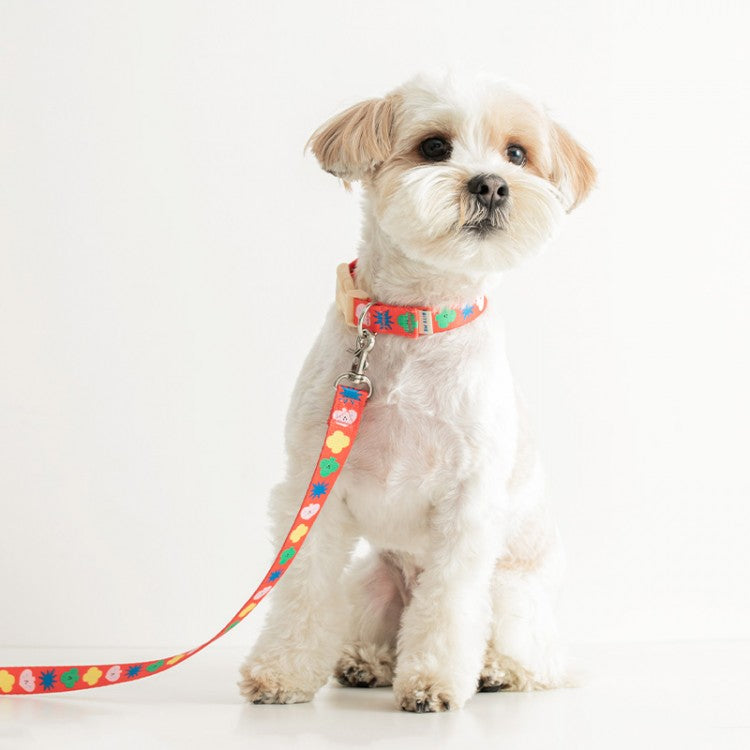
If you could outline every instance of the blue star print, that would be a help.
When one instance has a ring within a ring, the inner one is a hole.
[[[128,667],[126,674],[128,678],[134,677],[138,675],[141,669],[141,665],[135,665]]]
[[[351,403],[360,401],[360,391],[354,388],[344,387],[342,390],[342,398],[345,403]]]
[[[269,581],[272,582],[276,581],[281,575],[281,570],[274,570],[269,576]]]
[[[52,689],[55,685],[55,673],[53,669],[48,671],[42,671],[40,674],[41,685],[45,691]]]
[[[313,498],[317,498],[322,496],[326,494],[328,490],[328,485],[325,483],[314,483],[310,493]]]
[[[391,330],[393,322],[389,311],[375,311],[376,322],[378,326],[382,329],[387,330]]]
[[[472,305],[468,305],[468,304],[464,306],[462,310],[463,318],[466,319],[472,315],[474,311],[474,306]]]

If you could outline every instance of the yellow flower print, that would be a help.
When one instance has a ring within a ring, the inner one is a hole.
[[[308,531],[308,526],[305,524],[299,524],[291,533],[289,537],[290,541],[294,543],[298,542]]]
[[[325,445],[335,454],[337,454],[350,445],[351,439],[340,430],[337,430],[327,437]]]
[[[101,670],[94,666],[92,666],[87,670],[82,679],[90,686],[95,685],[99,680],[103,674]]]
[[[0,690],[4,693],[9,693],[13,687],[15,683],[15,677],[11,673],[4,669],[0,671]]]

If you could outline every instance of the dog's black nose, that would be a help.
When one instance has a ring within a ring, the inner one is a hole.
[[[509,193],[509,188],[505,180],[497,175],[487,174],[482,174],[474,177],[468,182],[467,186],[470,193],[476,195],[479,202],[490,210],[502,206],[507,200]]]

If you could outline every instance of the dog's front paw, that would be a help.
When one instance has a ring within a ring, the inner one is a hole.
[[[246,664],[240,668],[241,680],[237,683],[243,696],[250,702],[256,704],[284,704],[308,702],[313,698],[315,690],[301,686],[290,677],[261,666]]]
[[[454,690],[447,686],[441,684],[436,680],[417,675],[405,679],[397,678],[394,683],[394,693],[397,705],[401,710],[418,713],[424,713],[441,712],[459,708],[463,705],[463,701],[459,701]]]

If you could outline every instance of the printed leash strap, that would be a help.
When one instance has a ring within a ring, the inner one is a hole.
[[[372,393],[372,386],[365,373],[368,355],[373,348],[376,334],[391,334],[413,338],[452,330],[471,322],[484,312],[487,301],[484,296],[458,307],[447,306],[434,308],[388,305],[369,299],[364,291],[354,287],[356,261],[338,266],[336,301],[346,323],[357,327],[355,354],[351,370],[336,379],[336,393],[327,426],[326,436],[316,467],[300,508],[277,556],[262,582],[233,618],[212,638],[196,648],[172,656],[145,662],[85,665],[0,667],[0,694],[24,695],[66,692],[129,682],[163,672],[197,653],[232,629],[249,614],[275,586],[289,567],[319,514],[347,459],[358,430],[365,404]]]
[[[299,510],[280,550],[262,582],[237,613],[216,635],[198,647],[175,655],[151,661],[126,663],[50,666],[21,666],[0,668],[0,694],[15,694],[22,695],[56,693],[88,689],[138,680],[167,670],[197,653],[232,629],[250,613],[271,591],[292,563],[320,512],[347,459],[358,430],[362,413],[371,389],[369,380],[354,373],[347,373],[338,380],[333,404],[327,425],[326,437],[312,477]],[[372,348],[371,344],[364,354],[360,351],[361,371],[366,365],[366,354]],[[364,382],[365,389],[343,384],[341,379],[347,379],[356,385]]]

